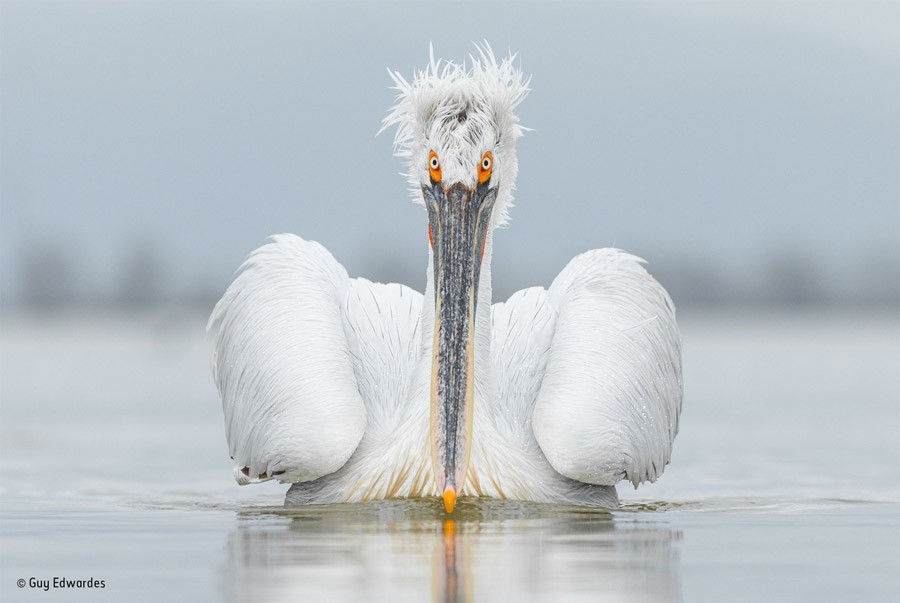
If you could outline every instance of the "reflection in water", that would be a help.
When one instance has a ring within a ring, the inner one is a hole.
[[[456,522],[452,519],[445,519],[443,523],[443,537],[434,555],[438,562],[435,566],[433,589],[436,600],[441,600],[447,603],[456,603],[460,601],[468,601],[472,600],[471,594],[467,597],[461,599],[460,594],[460,576],[467,574],[458,568],[457,554],[456,549],[457,545]],[[460,561],[465,561],[465,555],[460,555]]]
[[[589,600],[664,601],[681,599],[677,550],[673,545],[682,535],[668,527],[661,513],[610,512],[601,510],[471,498],[459,501],[457,511],[448,519],[439,500],[409,500],[292,508],[257,508],[240,511],[229,544],[228,564],[223,573],[225,593],[230,600],[280,601],[313,600],[344,601],[432,601],[451,602],[508,600]]]

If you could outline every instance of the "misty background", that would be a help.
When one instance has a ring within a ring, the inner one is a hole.
[[[424,600],[437,596],[443,570],[468,598],[656,600],[899,600],[900,531],[900,178],[900,2],[235,2],[0,2],[0,491],[0,601],[24,600],[32,593],[12,585],[22,577],[104,578],[115,600],[298,599]],[[683,343],[684,408],[670,466],[657,483],[617,489],[629,511],[606,520],[549,506],[538,520],[502,504],[475,520],[458,516],[451,539],[444,522],[409,506],[331,507],[293,518],[264,511],[282,503],[287,486],[273,481],[246,489],[235,485],[219,395],[210,373],[206,318],[244,258],[274,233],[291,232],[323,243],[352,275],[424,288],[428,247],[425,210],[410,201],[401,161],[392,156],[392,131],[375,136],[394,98],[388,67],[408,77],[427,63],[430,42],[437,56],[460,61],[484,39],[501,55],[514,50],[534,89],[518,111],[528,133],[518,141],[519,179],[510,225],[496,233],[492,267],[495,301],[523,287],[548,284],[575,254],[612,245],[641,256],[675,300]],[[69,590],[68,596],[96,601],[98,592]]]
[[[427,62],[429,41],[438,57],[461,61],[479,40],[488,40],[499,56],[514,50],[534,89],[520,108],[521,124],[533,129],[518,142],[520,172],[512,222],[496,236],[493,268],[495,301],[524,286],[547,285],[572,256],[593,247],[616,246],[643,257],[680,307],[807,306],[897,308],[900,293],[900,8],[895,2],[679,3],[487,3],[452,5],[407,3],[3,2],[0,6],[0,302],[4,311],[124,308],[164,308],[208,312],[245,256],[274,233],[291,232],[323,243],[352,275],[424,288],[427,254],[426,213],[408,198],[401,161],[391,156],[393,132],[375,135],[394,97],[386,67],[409,77]]]

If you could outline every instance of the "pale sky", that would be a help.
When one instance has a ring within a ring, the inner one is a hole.
[[[18,262],[28,245],[55,245],[65,252],[86,288],[113,288],[127,256],[143,244],[157,249],[170,288],[203,286],[222,291],[242,258],[272,233],[291,232],[322,242],[354,274],[423,288],[427,245],[424,210],[409,201],[400,161],[391,156],[392,133],[374,136],[393,98],[387,67],[409,74],[426,63],[430,41],[437,56],[462,60],[475,41],[488,40],[498,53],[518,52],[523,70],[533,76],[533,91],[520,108],[522,124],[533,129],[518,144],[520,173],[512,223],[495,239],[496,300],[521,287],[548,283],[573,255],[594,247],[619,246],[643,257],[667,275],[691,265],[726,273],[734,286],[752,288],[767,263],[789,253],[813,260],[822,275],[843,287],[854,287],[857,272],[872,259],[899,254],[900,221],[900,9],[898,3],[485,3],[461,5],[405,3],[19,3],[0,4],[0,286],[6,299],[19,288]]]

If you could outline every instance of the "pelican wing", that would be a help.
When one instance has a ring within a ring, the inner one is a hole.
[[[280,235],[250,255],[210,317],[209,329],[214,335],[212,369],[223,403],[227,439],[237,481],[243,484],[275,478],[288,483],[312,480],[336,471],[351,457],[363,435],[367,424],[366,410],[354,372],[353,354],[345,332],[345,302],[352,283],[344,269],[323,246],[292,235]]]
[[[351,279],[342,308],[345,333],[353,360],[353,366],[359,390],[367,411],[367,437],[377,440],[393,437],[406,408],[408,391],[421,347],[420,320],[423,295],[404,285],[375,283],[363,278]]]
[[[550,303],[548,293],[544,288],[532,287],[515,292],[507,301],[492,304],[492,333],[491,346],[493,370],[497,389],[496,404],[483,404],[482,408],[490,413],[497,428],[504,430],[511,441],[515,441],[517,435],[524,434],[529,437],[532,431],[530,425],[534,408],[548,360],[548,351],[552,343],[555,320],[555,313]],[[538,445],[531,436],[522,443],[526,449]]]
[[[642,260],[615,249],[592,250],[573,259],[553,282],[547,293],[557,318],[543,379],[532,416],[533,432],[550,464],[562,475],[589,484],[612,485],[625,478],[635,484],[656,479],[669,461],[672,443],[678,429],[682,395],[680,339],[672,303],[667,293],[641,266]]]

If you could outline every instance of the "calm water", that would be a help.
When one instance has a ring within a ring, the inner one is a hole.
[[[217,399],[209,373],[201,318],[157,315],[139,318],[4,319],[0,324],[0,489],[2,496],[0,601],[66,600],[453,601],[900,601],[900,327],[896,314],[861,314],[681,316],[685,342],[685,409],[672,463],[657,485],[618,488],[625,508],[610,512],[499,501],[460,500],[458,512],[449,520],[438,501],[420,500],[285,509],[280,506],[286,486],[272,483],[242,489],[232,482]],[[104,589],[18,588],[17,580],[56,578],[104,580]]]

